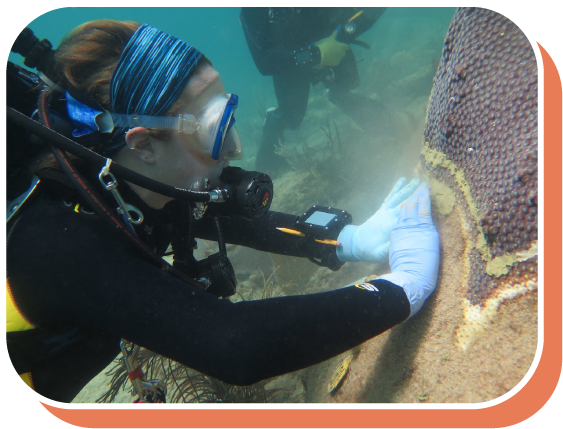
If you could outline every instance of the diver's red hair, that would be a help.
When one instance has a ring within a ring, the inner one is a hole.
[[[132,21],[98,20],[82,24],[71,31],[64,37],[56,52],[57,59],[66,78],[75,87],[96,100],[106,109],[110,108],[109,92],[110,82],[119,58],[126,44],[140,24]]]

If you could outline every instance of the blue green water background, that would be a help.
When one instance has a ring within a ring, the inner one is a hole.
[[[236,7],[204,8],[135,8],[131,7],[99,8],[83,7],[57,9],[40,16],[28,25],[40,39],[47,38],[56,47],[66,33],[75,27],[85,22],[100,19],[128,20],[146,23],[175,36],[193,45],[209,58],[221,74],[226,87],[241,93],[256,84],[266,86],[269,80],[259,74],[249,53],[239,21],[240,8]],[[437,35],[442,38],[456,8],[389,8],[376,24],[360,38],[372,44],[371,56],[390,58],[396,51],[413,44],[416,40]],[[10,61],[19,61],[18,55],[10,54]],[[441,46],[437,46],[439,52]]]

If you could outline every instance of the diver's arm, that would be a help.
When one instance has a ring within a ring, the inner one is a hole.
[[[241,245],[263,251],[292,256],[314,258],[320,265],[325,266],[333,270],[338,270],[344,263],[336,256],[336,246],[318,243],[301,237],[282,232],[276,228],[284,228],[293,229],[297,216],[273,211],[269,211],[261,219],[254,221],[238,218],[231,218],[223,217],[219,218],[223,237],[227,243]],[[217,241],[217,231],[213,219],[204,218],[194,223],[193,230],[197,238]],[[336,240],[341,229],[337,229],[331,239]]]
[[[122,240],[95,215],[82,215],[62,208],[62,202],[52,202],[27,211],[12,232],[7,258],[8,274],[16,302],[39,325],[70,323],[118,338],[125,338],[150,350],[232,384],[249,384],[318,363],[345,351],[405,320],[410,314],[410,305],[404,290],[385,280],[372,281],[373,288],[352,286],[325,293],[233,303],[224,299],[220,299],[180,281],[142,258],[127,241]]]
[[[256,65],[262,75],[276,75],[291,72],[295,72],[304,68],[309,68],[318,65],[319,61],[308,62],[296,61],[294,49],[283,49],[281,44],[272,33],[269,27],[268,8],[246,8],[242,7],[240,15],[240,20],[249,49]]]

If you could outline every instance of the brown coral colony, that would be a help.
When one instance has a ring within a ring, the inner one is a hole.
[[[464,174],[479,214],[478,221],[487,242],[491,258],[517,252],[526,252],[538,238],[537,221],[538,210],[537,99],[537,67],[533,50],[528,40],[516,25],[503,16],[489,10],[474,8],[460,8],[456,13],[444,43],[443,54],[435,79],[424,137],[430,149],[444,153]],[[476,254],[471,257],[473,274],[468,289],[468,298],[474,304],[489,296],[503,278],[496,280],[484,272],[482,258]],[[453,185],[451,175],[440,167],[428,168],[431,175],[448,184]],[[516,272],[536,273],[535,267],[530,271],[526,262],[512,266],[510,275],[519,277]]]

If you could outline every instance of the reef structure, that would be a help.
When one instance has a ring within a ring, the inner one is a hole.
[[[459,211],[462,221],[462,231],[467,243],[465,255],[466,289],[464,299],[465,323],[457,331],[459,344],[466,349],[475,336],[484,330],[502,302],[537,290],[538,208],[538,144],[537,140],[538,96],[537,64],[533,50],[527,38],[515,24],[505,17],[490,10],[478,8],[461,8],[456,11],[445,39],[440,63],[435,78],[428,110],[421,161],[426,169],[436,208],[445,215],[454,208]]]

